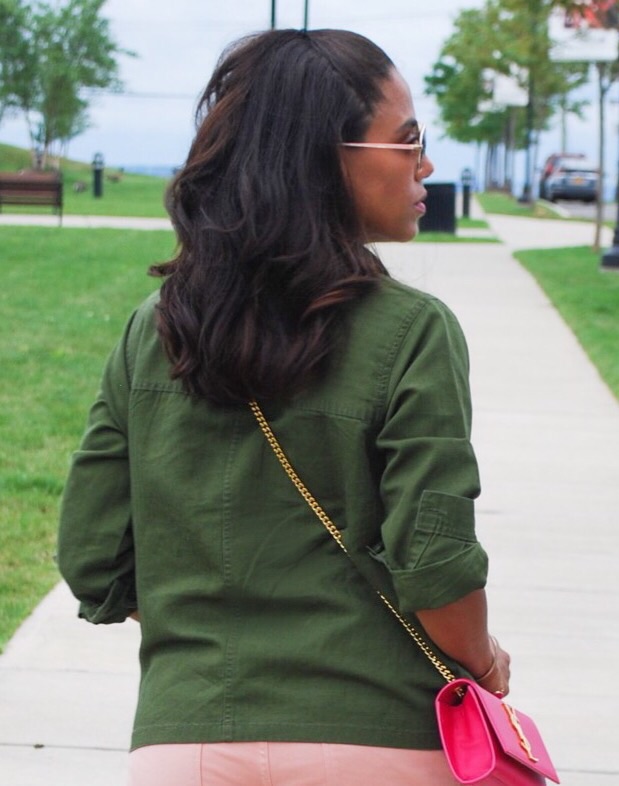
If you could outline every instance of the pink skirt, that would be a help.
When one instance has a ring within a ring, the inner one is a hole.
[[[229,743],[156,745],[138,748],[129,755],[129,786],[378,786],[459,786],[450,772],[442,751],[430,751],[336,744],[269,742],[235,742]]]

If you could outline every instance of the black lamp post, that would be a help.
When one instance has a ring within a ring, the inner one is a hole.
[[[96,199],[102,197],[103,193],[103,181],[104,161],[102,153],[95,153],[92,164],[93,178],[93,195]]]
[[[309,0],[304,0],[304,16],[303,29],[306,30],[308,29],[309,19]],[[271,0],[271,29],[276,29],[276,0]]]

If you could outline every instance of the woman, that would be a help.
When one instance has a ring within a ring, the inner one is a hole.
[[[378,783],[453,786],[436,730],[432,703],[442,678],[378,601],[372,584],[379,584],[404,614],[420,623],[453,669],[476,677],[487,690],[508,693],[509,657],[487,633],[485,595],[486,557],[474,534],[473,501],[480,488],[471,444],[467,352],[457,321],[441,302],[392,280],[367,244],[379,240],[410,241],[425,210],[423,181],[432,171],[407,85],[383,51],[358,34],[331,30],[303,31],[270,31],[243,40],[224,54],[201,100],[197,133],[186,163],[169,190],[168,205],[180,243],[177,256],[150,271],[165,278],[160,293],[136,310],[108,363],[81,448],[74,458],[63,501],[59,543],[59,567],[80,602],[80,616],[99,624],[139,617],[142,630],[141,683],[130,757],[131,786],[182,786],[186,784],[362,785]],[[272,454],[246,403],[258,401],[301,478],[341,529],[351,561],[321,527]]]

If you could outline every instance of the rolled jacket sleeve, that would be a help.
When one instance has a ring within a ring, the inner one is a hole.
[[[130,383],[127,365],[126,346],[130,322],[122,339],[111,355],[105,368],[100,391],[89,415],[88,424],[79,450],[74,454],[61,505],[57,558],[60,571],[80,603],[79,615],[93,623],[121,622],[137,608],[130,496],[130,480],[128,452],[127,417]]]
[[[381,493],[386,514],[382,529],[382,547],[375,556],[389,568],[402,613],[410,613],[422,609],[440,607],[484,586],[487,578],[487,556],[475,536],[474,501],[480,491],[477,463],[470,440],[471,418],[467,347],[459,325],[452,313],[440,301],[429,300],[424,310],[412,323],[403,339],[393,367],[385,422],[378,437],[378,445],[385,455],[385,466],[381,483]]]

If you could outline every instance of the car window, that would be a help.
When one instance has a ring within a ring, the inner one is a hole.
[[[592,162],[585,159],[565,159],[558,162],[557,169],[568,172],[575,171],[584,171],[595,172],[597,169],[596,165]]]

